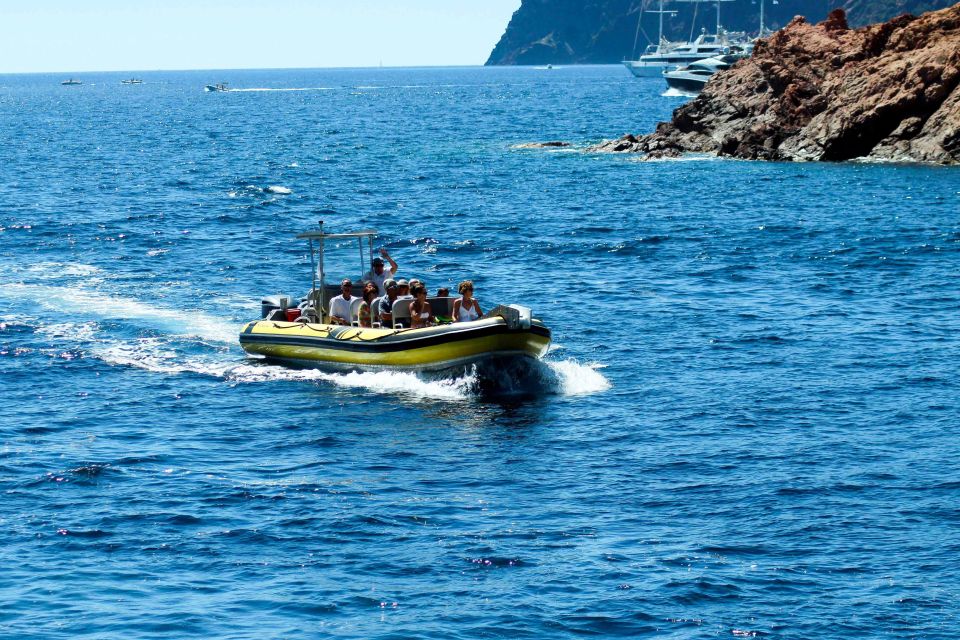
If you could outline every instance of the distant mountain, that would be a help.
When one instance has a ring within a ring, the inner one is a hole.
[[[616,63],[626,58],[634,58],[658,36],[658,15],[646,12],[657,9],[659,0],[522,0],[521,6],[514,14],[502,37],[487,61],[487,65],[536,64]],[[956,0],[764,0],[766,27],[773,29],[783,28],[795,15],[803,15],[811,22],[822,21],[833,8],[844,8],[852,27],[886,20],[904,13],[919,14],[928,11],[952,6]],[[676,0],[664,0],[664,8],[675,11],[675,15],[665,17],[665,36],[672,40],[685,40],[705,29],[713,33],[716,23],[716,2],[696,2]],[[721,23],[726,30],[756,32],[759,27],[760,0],[724,0],[721,4]]]

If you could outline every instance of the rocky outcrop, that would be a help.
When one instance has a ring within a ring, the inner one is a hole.
[[[704,153],[750,159],[838,161],[856,158],[960,164],[960,4],[916,17],[907,14],[891,21],[855,30],[848,28],[843,11],[833,11],[826,21],[814,26],[798,17],[783,30],[758,43],[753,56],[714,76],[699,96],[675,111],[671,123],[660,123],[654,133],[640,137],[629,136],[593,147],[591,151],[641,151],[656,157],[689,152]]]
[[[615,63],[639,54],[657,36],[659,16],[648,11],[658,7],[659,0],[523,0],[487,61],[488,65],[531,64]],[[795,16],[804,15],[810,23],[823,20],[832,8],[844,8],[851,25],[858,26],[883,21],[904,13],[919,13],[950,6],[954,0],[777,0],[767,0],[765,4],[765,26],[774,30],[783,27]],[[664,0],[664,8],[676,12],[665,19],[665,36],[672,40],[685,40],[703,28],[713,33],[716,20],[714,5]],[[755,32],[759,29],[759,3],[755,0],[737,0],[721,4],[721,22],[727,30]]]

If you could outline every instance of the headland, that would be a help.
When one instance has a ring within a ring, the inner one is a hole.
[[[588,148],[590,152],[640,152],[654,158],[694,153],[749,159],[801,161],[838,161],[854,159],[960,165],[960,5],[918,16],[903,15],[886,22],[857,29],[849,28],[843,10],[836,10],[816,26],[799,17],[771,36],[758,42],[753,55],[711,78],[699,96],[674,111],[671,122],[661,122],[653,133],[641,136],[629,135]]]

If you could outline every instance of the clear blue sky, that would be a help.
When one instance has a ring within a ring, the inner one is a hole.
[[[0,0],[0,73],[63,71],[376,66],[382,62],[386,66],[457,65],[483,64],[521,0]]]

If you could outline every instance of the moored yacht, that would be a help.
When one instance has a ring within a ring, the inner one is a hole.
[[[720,26],[720,7],[722,2],[732,0],[711,0],[717,4],[716,33],[709,36],[704,29],[697,38],[686,43],[672,42],[665,39],[663,33],[663,15],[676,15],[676,11],[663,9],[663,0],[660,0],[658,10],[645,12],[659,14],[658,44],[647,46],[646,52],[636,60],[623,60],[624,65],[635,77],[659,77],[667,69],[686,65],[698,60],[728,53],[731,47],[744,44],[745,34],[736,34],[743,37],[733,37]],[[677,0],[688,2],[699,2],[699,0]],[[638,32],[640,27],[638,20]]]
[[[702,59],[672,71],[665,71],[663,76],[669,87],[682,92],[695,94],[700,92],[711,77],[719,71],[729,68],[739,60],[750,55],[741,50],[740,52]]]
[[[661,45],[648,47],[647,52],[635,61],[624,61],[623,63],[635,77],[658,77],[663,74],[665,70],[687,65],[696,61],[715,56],[726,54],[739,45],[730,41],[725,34],[713,35],[702,33],[695,41],[683,44],[671,43],[664,41]]]

